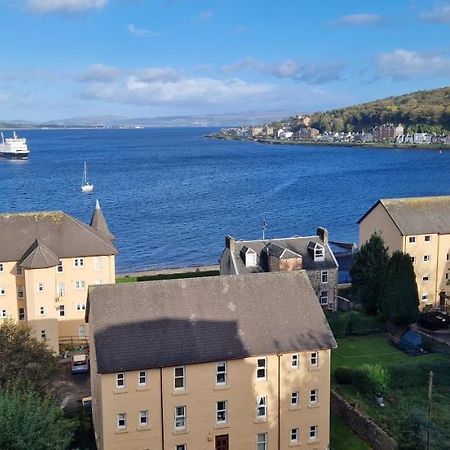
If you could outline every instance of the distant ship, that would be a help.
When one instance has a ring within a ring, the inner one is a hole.
[[[83,192],[87,193],[92,191],[94,187],[94,185],[90,183],[89,183],[87,175],[87,166],[86,162],[84,162],[83,179],[82,185],[81,188],[82,192]]]
[[[19,138],[14,130],[12,138],[4,138],[3,133],[1,133],[0,152],[0,157],[3,157],[11,159],[22,159],[20,160],[28,159],[29,153],[28,147],[25,138]]]

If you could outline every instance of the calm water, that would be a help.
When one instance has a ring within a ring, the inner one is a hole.
[[[100,201],[111,230],[116,235],[119,252],[117,266],[119,271],[157,267],[191,265],[217,262],[223,247],[224,236],[229,233],[238,238],[261,238],[261,221],[266,220],[268,237],[314,234],[318,225],[328,227],[332,239],[358,241],[357,219],[380,197],[437,195],[450,193],[450,153],[426,150],[404,150],[260,145],[252,142],[228,142],[205,139],[203,135],[212,130],[202,129],[148,129],[144,130],[52,130],[24,131],[19,134],[28,138],[32,157],[26,162],[0,160],[0,211],[44,210],[61,209],[84,221],[89,221],[97,196]],[[93,194],[83,194],[80,190],[83,161],[87,161],[90,179],[96,186]]]

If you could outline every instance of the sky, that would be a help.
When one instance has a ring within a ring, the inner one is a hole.
[[[0,0],[0,37],[2,58],[0,64],[0,120],[23,120],[40,121],[103,115],[130,117],[147,117],[256,112],[308,113],[450,84],[450,1],[417,0],[323,0],[316,2],[301,0],[101,0]]]

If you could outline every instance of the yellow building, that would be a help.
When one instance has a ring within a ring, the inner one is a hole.
[[[381,234],[390,253],[397,250],[401,251],[410,255],[413,261],[421,306],[430,305],[436,307],[440,305],[440,293],[450,294],[450,196],[436,196],[434,197],[424,197],[393,199],[381,199],[373,205],[359,221],[359,236],[361,244],[365,243],[375,231]]]
[[[100,206],[97,201],[90,227],[67,214],[59,211],[0,214],[0,321],[9,318],[15,321],[23,321],[28,323],[38,338],[46,339],[49,345],[58,353],[59,343],[83,340],[88,336],[84,319],[88,284],[115,283],[115,258],[116,250],[113,244],[114,237],[109,231]]]
[[[296,448],[300,449],[325,450],[329,444],[330,349],[337,346],[305,271],[296,271],[134,283],[89,287],[87,318],[90,326],[91,376],[94,427],[98,449],[109,450],[268,450]]]

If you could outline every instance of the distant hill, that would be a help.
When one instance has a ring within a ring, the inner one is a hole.
[[[407,127],[408,132],[433,132],[450,131],[450,87],[416,92],[409,94],[387,98],[354,106],[322,112],[315,113],[311,116],[311,126],[322,131],[358,131],[367,130],[385,123],[401,124]]]

